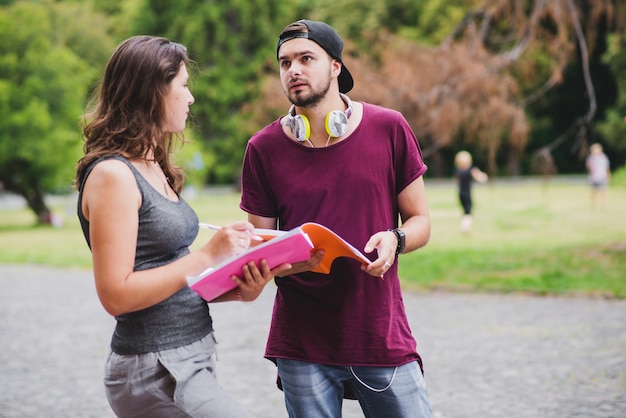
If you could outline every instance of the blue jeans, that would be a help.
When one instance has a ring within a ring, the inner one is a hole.
[[[430,418],[432,415],[424,379],[417,361],[396,367],[365,367],[333,366],[278,358],[277,363],[285,398],[286,405],[289,416],[295,418],[336,418],[341,416],[344,388],[344,384],[351,385],[366,418],[382,417],[387,418]]]

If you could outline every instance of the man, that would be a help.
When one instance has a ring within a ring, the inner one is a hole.
[[[370,256],[371,261],[366,267],[349,258],[337,258],[329,275],[310,272],[322,260],[323,250],[315,252],[307,262],[298,263],[275,280],[278,287],[265,357],[277,363],[279,387],[283,389],[288,412],[291,417],[341,417],[342,398],[358,399],[366,416],[404,417],[431,417],[431,412],[421,368],[421,360],[408,324],[402,299],[396,260],[398,254],[415,250],[429,242],[430,223],[422,176],[426,170],[416,138],[402,115],[398,112],[365,103],[352,102],[345,94],[354,86],[353,78],[342,61],[343,41],[326,23],[302,20],[286,27],[280,34],[277,48],[281,85],[293,105],[286,116],[265,127],[250,139],[243,164],[241,208],[248,213],[248,220],[258,228],[292,229],[306,222],[317,222],[335,231],[347,241]],[[403,224],[398,228],[399,216]]]

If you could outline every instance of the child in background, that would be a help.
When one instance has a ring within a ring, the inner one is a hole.
[[[473,180],[482,183],[488,181],[488,175],[476,167],[472,167],[472,157],[470,153],[466,151],[461,151],[456,154],[454,162],[455,164],[455,176],[459,189],[459,197],[463,210],[463,215],[460,226],[461,232],[466,234],[470,232],[472,224],[472,215],[471,213],[472,207],[471,188]]]
[[[589,174],[588,178],[591,188],[591,206],[593,210],[596,206],[598,200],[601,207],[606,207],[606,192],[605,192],[607,184],[610,179],[610,166],[609,159],[603,151],[602,145],[598,143],[595,143],[590,146],[590,154],[586,160],[586,168]]]

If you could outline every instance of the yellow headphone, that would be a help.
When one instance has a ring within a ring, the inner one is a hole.
[[[344,93],[339,93],[347,108],[345,111],[333,110],[326,115],[325,122],[326,131],[330,137],[339,137],[345,134],[348,128],[348,120],[351,115],[353,110],[351,100]],[[287,115],[287,124],[296,140],[303,142],[309,140],[310,136],[310,124],[306,116],[295,113],[295,105],[292,105]]]

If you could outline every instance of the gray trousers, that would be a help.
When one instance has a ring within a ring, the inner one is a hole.
[[[110,406],[118,417],[131,418],[147,417],[154,418],[175,418],[180,417],[209,418],[251,418],[251,414],[218,384],[215,368],[216,364],[216,342],[212,332],[202,339],[186,346],[163,351],[134,355],[122,355],[114,353],[109,349],[106,356],[104,382],[107,396]]]

